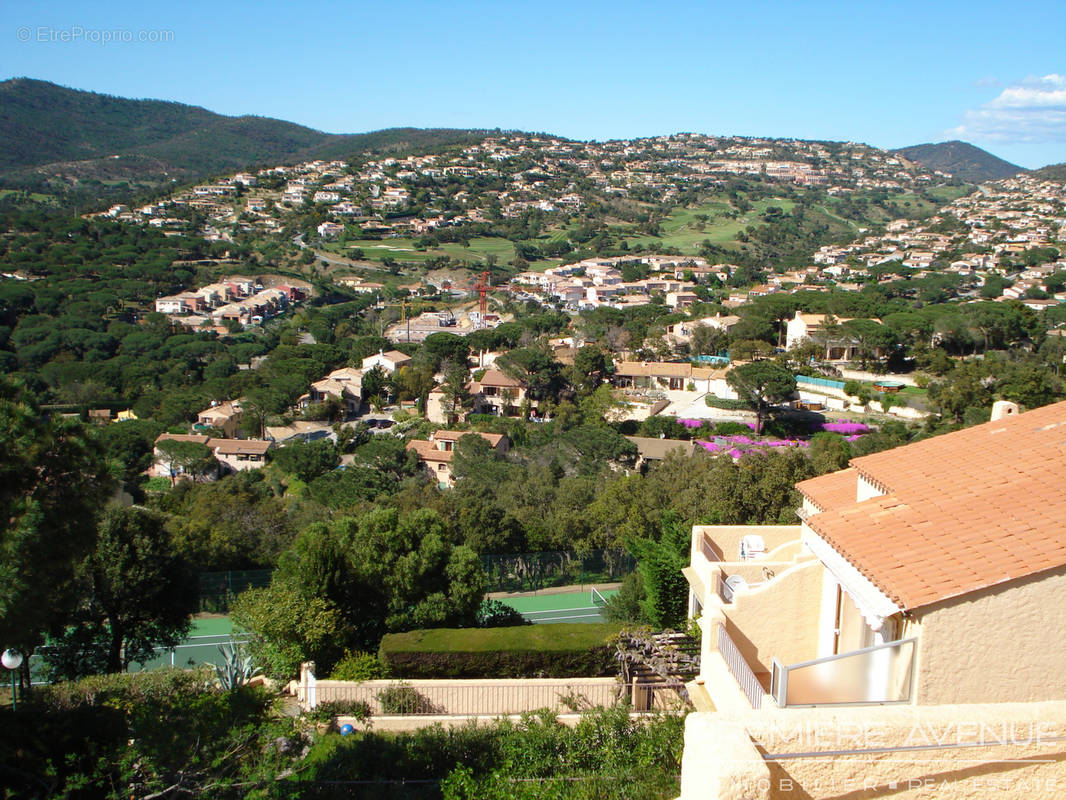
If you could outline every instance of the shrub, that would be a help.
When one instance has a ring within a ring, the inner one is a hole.
[[[211,796],[206,788],[234,780],[244,769],[254,770],[268,742],[287,741],[294,733],[292,720],[270,720],[271,695],[258,688],[246,686],[223,692],[212,686],[208,670],[160,670],[131,674],[101,675],[33,690],[0,729],[0,775],[5,775],[6,798],[146,796],[181,781],[187,796]]]
[[[455,678],[584,677],[615,675],[614,649],[607,641],[622,628],[617,624],[568,624],[482,629],[433,629],[386,635],[381,642],[381,660],[393,674],[407,678]]]
[[[751,428],[742,423],[727,421],[715,423],[714,434],[718,436],[748,435],[752,432]]]
[[[409,685],[403,683],[399,683],[381,690],[375,696],[381,705],[383,714],[432,714],[439,713],[440,709],[436,706],[425,696]]]
[[[709,407],[717,408],[727,410],[750,410],[750,405],[744,401],[717,397],[708,394],[705,398],[705,404]]]
[[[498,600],[486,598],[483,602],[478,614],[478,627],[487,628],[506,627],[526,625],[530,624],[521,613],[512,607]]]
[[[337,664],[329,675],[329,680],[350,681],[356,681],[373,680],[387,677],[387,670],[376,654],[358,651],[348,651]]]
[[[352,717],[360,722],[368,724],[372,717],[372,709],[367,702],[360,700],[337,700],[318,703],[315,708],[304,715],[307,719],[317,722],[329,722],[339,716]]]

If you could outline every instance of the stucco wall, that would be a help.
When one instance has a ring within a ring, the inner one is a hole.
[[[964,598],[930,607],[917,615],[920,634],[917,693],[918,704],[1055,700],[1066,699],[1066,670],[1063,665],[1062,645],[1066,636],[1066,567],[969,594]]]
[[[682,764],[682,800],[723,800],[730,798],[769,800],[855,800],[871,798],[955,800],[988,796],[1048,800],[1066,795],[1066,740],[1066,703],[780,710],[690,714],[686,722],[685,749]],[[786,756],[807,753],[814,757],[789,757],[764,761],[752,753]],[[922,748],[890,752],[875,751],[901,747]]]
[[[772,581],[760,587],[736,593],[733,603],[722,606],[728,633],[755,673],[768,673],[775,656],[786,664],[817,658],[819,621],[821,608],[821,591],[824,569],[818,560],[810,560],[778,573]]]
[[[549,679],[468,679],[382,680],[358,682],[323,680],[315,681],[315,702],[322,703],[337,701],[362,701],[367,703],[375,715],[387,712],[381,701],[382,693],[402,687],[421,696],[406,698],[404,713],[412,713],[421,707],[431,707],[434,714],[472,715],[516,714],[547,708],[562,713],[585,707],[608,706],[616,704],[622,687],[615,678],[575,678],[567,680]],[[674,692],[665,689],[655,692],[652,701],[655,706],[676,704],[677,698]],[[308,689],[305,681],[298,698],[304,703],[308,703]]]
[[[740,541],[744,536],[753,535],[762,536],[768,552],[787,542],[801,539],[801,525],[770,525],[766,526],[736,525],[734,526],[693,526],[693,555],[698,551],[698,537],[701,532],[707,535],[714,543],[725,561],[734,561],[738,558]]]

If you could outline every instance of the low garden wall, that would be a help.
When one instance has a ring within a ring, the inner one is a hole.
[[[1047,800],[1062,797],[1066,789],[1066,702],[933,706],[896,706],[768,710],[731,713],[695,713],[687,717],[680,800],[826,800],[884,798],[899,800],[975,798],[991,796]]]

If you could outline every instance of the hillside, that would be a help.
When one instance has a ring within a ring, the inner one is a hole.
[[[1059,181],[1066,182],[1066,163],[1059,163],[1045,166],[1039,169],[1032,171],[1031,175],[1035,178],[1042,180]]]
[[[346,158],[368,150],[405,150],[432,147],[480,138],[482,131],[393,129],[364,134],[328,134],[286,121],[256,116],[228,117],[194,106],[156,100],[134,100],[62,87],[45,81],[20,78],[0,82],[0,138],[6,145],[0,152],[0,177],[9,185],[23,186],[61,177],[67,183],[88,179],[157,182],[165,177],[188,181],[254,164],[320,158]]]
[[[968,143],[959,140],[939,143],[928,143],[897,149],[893,152],[930,169],[949,173],[962,180],[975,183],[1010,177],[1025,169],[999,158],[988,152]]]

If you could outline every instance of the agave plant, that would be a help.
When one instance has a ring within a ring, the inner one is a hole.
[[[242,645],[232,641],[227,644],[219,644],[218,649],[222,657],[222,663],[214,665],[220,687],[227,691],[236,689],[246,684],[260,672],[259,668],[253,667],[251,656],[246,656]]]

